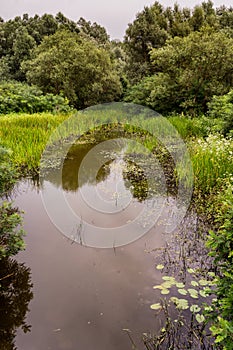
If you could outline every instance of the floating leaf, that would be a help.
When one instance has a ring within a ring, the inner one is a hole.
[[[156,269],[161,270],[164,268],[164,265],[160,264],[156,266]]]
[[[182,283],[178,283],[180,282],[176,283],[176,287],[179,288],[184,288],[186,286]]]
[[[162,285],[157,285],[153,286],[153,289],[162,289],[160,290],[164,289],[162,286]]]
[[[176,304],[177,303],[179,299],[176,297],[171,297],[170,300]]]
[[[190,308],[190,311],[194,313],[196,313],[200,311],[202,309],[197,305],[193,304]]]
[[[206,298],[207,296],[206,292],[204,291],[206,290],[200,290],[199,293],[202,297]]]
[[[187,290],[183,289],[178,289],[178,292],[183,295],[187,295],[188,291],[187,293]]]
[[[159,303],[155,303],[157,304],[153,304],[149,307],[154,310],[158,310],[162,308],[161,304]]]
[[[191,274],[192,274],[196,272],[191,268],[189,268],[188,267],[187,272]]]
[[[166,281],[171,281],[175,282],[175,281],[174,277],[168,276],[163,276],[162,279]]]
[[[179,309],[180,309],[184,310],[189,308],[189,305],[187,300],[185,299],[177,299],[176,303],[176,307]]]
[[[197,314],[196,317],[197,322],[200,323],[204,322],[205,321],[205,317],[203,315],[199,314]]]
[[[199,286],[199,283],[196,281],[191,281],[191,285],[195,287]]]
[[[188,291],[191,297],[197,299],[198,297],[198,291],[194,289],[188,289]]]
[[[161,289],[161,294],[166,295],[167,293],[168,295],[170,291],[167,289],[163,289],[162,291]]]
[[[201,279],[200,281],[199,279],[199,283],[201,286],[205,286],[208,285],[209,282],[207,280]]]
[[[171,281],[167,281],[161,284],[161,286],[165,289],[171,288],[173,284]]]

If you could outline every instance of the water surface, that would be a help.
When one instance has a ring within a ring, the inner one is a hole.
[[[105,249],[87,247],[83,244],[76,243],[74,238],[63,235],[50,219],[43,204],[42,197],[45,193],[52,198],[56,191],[62,192],[71,207],[86,221],[100,227],[110,228],[117,224],[123,224],[139,213],[145,204],[142,194],[146,192],[145,183],[141,183],[141,187],[129,186],[130,176],[124,176],[124,170],[119,171],[119,163],[122,167],[122,159],[111,161],[102,166],[93,181],[91,172],[82,185],[82,189],[85,185],[93,195],[92,186],[97,186],[102,196],[112,205],[113,201],[112,194],[116,192],[115,184],[124,183],[124,191],[131,195],[132,202],[126,211],[118,210],[117,217],[92,210],[80,195],[80,186],[77,181],[77,172],[82,162],[76,152],[71,151],[63,167],[62,180],[55,171],[50,172],[44,180],[41,187],[34,186],[29,179],[22,180],[15,190],[15,203],[20,209],[25,211],[24,217],[26,234],[26,250],[18,255],[18,261],[23,262],[31,268],[34,297],[29,306],[30,310],[27,317],[27,321],[31,326],[31,332],[26,334],[19,330],[16,340],[16,344],[19,350],[45,350],[49,349],[58,350],[104,350],[132,349],[132,344],[125,330],[130,330],[133,339],[139,349],[143,349],[143,345],[140,339],[143,333],[154,333],[162,326],[161,316],[150,309],[150,304],[160,301],[160,293],[151,287],[161,282],[161,274],[155,268],[155,261],[156,253],[151,250],[162,247],[168,237],[164,232],[163,222],[166,218],[166,208],[150,231],[134,242],[124,246]],[[83,157],[91,148],[84,148],[81,153]],[[58,208],[60,203],[54,202],[54,208]],[[62,215],[62,221],[66,222],[67,218]]]

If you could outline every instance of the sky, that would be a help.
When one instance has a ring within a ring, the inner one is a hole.
[[[111,39],[122,39],[128,24],[133,22],[137,13],[143,10],[144,6],[151,5],[156,1],[152,0],[76,0],[0,0],[0,16],[5,20],[7,20],[26,13],[30,15],[49,13],[54,15],[59,12],[61,12],[67,17],[75,21],[82,17],[92,22],[96,22],[105,27]],[[178,2],[183,7],[193,7],[203,1],[201,0],[195,0],[191,1],[187,0],[160,0],[159,2],[166,7],[167,6],[173,6],[174,2]],[[232,0],[216,0],[212,2],[218,7],[223,4],[229,7],[232,3]]]

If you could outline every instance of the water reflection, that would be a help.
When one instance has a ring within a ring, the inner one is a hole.
[[[101,182],[106,181],[114,171],[115,167],[121,168],[121,178],[124,183],[125,189],[130,191],[132,196],[140,202],[146,200],[149,194],[162,194],[161,187],[161,182],[165,182],[163,177],[165,174],[165,180],[167,187],[167,195],[176,195],[177,189],[176,182],[174,178],[174,167],[170,159],[166,162],[159,158],[157,154],[149,153],[129,154],[122,144],[116,140],[111,140],[111,147],[117,149],[116,153],[112,152],[111,159],[107,159],[103,162],[104,157],[108,158],[109,154],[106,150],[101,153],[97,152],[92,152],[91,162],[88,162],[88,168],[82,167],[82,162],[89,153],[94,150],[98,143],[83,143],[73,144],[66,156],[61,170],[55,168],[45,172],[43,179],[50,182],[58,188],[71,192],[77,192],[79,188],[85,185],[95,186]],[[80,180],[78,175],[81,167],[82,175],[82,180]],[[153,188],[150,188],[148,182],[153,183]]]
[[[4,259],[0,261],[0,350],[15,350],[16,348],[14,344],[17,328],[21,328],[25,333],[30,331],[30,326],[26,323],[25,319],[29,303],[33,298],[31,278],[30,273],[30,269],[23,264],[11,259]]]

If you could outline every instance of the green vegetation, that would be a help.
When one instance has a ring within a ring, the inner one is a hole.
[[[217,277],[217,292],[216,290],[217,299],[212,308],[212,313],[211,315],[214,321],[213,325],[211,326],[211,330],[216,339],[216,343],[222,344],[225,350],[232,349],[233,339],[233,320],[232,316],[233,302],[233,224],[233,177],[232,176],[222,185],[211,206],[211,212],[214,216],[215,229],[210,231],[207,243],[210,250],[210,254],[214,257],[215,262],[219,269],[219,273]]]
[[[42,43],[35,49],[30,60],[26,61],[22,64],[22,70],[26,72],[26,76],[29,83],[37,84],[44,92],[50,92],[58,94],[62,92],[71,102],[77,108],[83,108],[97,103],[108,102],[118,99],[121,94],[121,86],[119,78],[115,72],[114,65],[111,61],[109,53],[103,48],[98,46],[93,42],[75,33],[63,30],[57,32],[53,35],[44,39]]]
[[[7,202],[2,202],[0,208],[0,260],[9,256],[14,255],[24,248],[24,244],[23,237],[25,233],[21,228],[22,224],[22,219],[18,210],[18,209],[13,207],[11,203]],[[0,149],[0,195],[2,196],[12,187],[15,182],[16,173],[9,159],[10,153],[5,148],[1,146]]]
[[[220,95],[228,92],[233,83],[232,66],[233,40],[228,34],[221,32],[214,32],[206,29],[199,32],[193,32],[188,36],[183,38],[177,37],[167,40],[165,45],[159,49],[152,49],[150,53],[151,61],[155,73],[151,77],[146,77],[130,90],[125,100],[147,105],[151,107],[159,112],[166,113],[175,111],[196,114],[207,111],[207,105],[214,95]]]
[[[29,171],[34,172],[38,170],[41,156],[47,142],[53,130],[69,116],[66,114],[59,114],[57,115],[46,113],[40,114],[31,114],[33,115],[25,114],[9,114],[9,115],[0,117],[0,138],[2,143],[8,148],[12,150],[11,159],[15,166],[21,169],[22,172]]]
[[[218,118],[223,121],[223,123],[222,130],[224,134],[227,134],[231,132],[233,128],[233,90],[230,91],[230,92],[225,95],[221,96],[214,96],[212,100],[209,104],[209,116],[212,118]]]
[[[177,6],[165,8],[157,2],[137,14],[135,20],[127,27],[124,42],[111,41],[105,29],[97,23],[92,23],[81,18],[76,22],[70,20],[62,14],[30,17],[26,14],[9,21],[0,21],[0,142],[0,194],[4,195],[14,183],[16,175],[15,166],[24,174],[38,172],[41,156],[53,130],[70,116],[74,108],[81,109],[95,104],[121,100],[147,106],[168,117],[187,144],[193,164],[195,180],[194,195],[193,199],[199,214],[205,217],[212,229],[206,239],[209,252],[215,262],[216,301],[210,305],[207,314],[203,305],[187,305],[187,301],[169,300],[181,310],[189,307],[195,321],[194,332],[203,333],[202,325],[208,321],[216,343],[216,348],[230,350],[233,343],[233,273],[232,269],[233,243],[233,195],[232,191],[233,155],[233,9],[222,6],[216,9],[210,0],[192,9]],[[0,213],[0,258],[15,254],[23,247],[21,221],[18,210],[8,203],[1,206]],[[138,129],[126,124],[125,129],[126,134],[136,134],[147,147],[156,152],[159,160],[170,162],[169,155],[145,133],[140,133]],[[194,292],[200,281],[199,276],[187,290],[180,286],[178,293],[184,296],[188,294],[194,298],[204,290]],[[93,126],[92,121],[88,122],[80,112],[80,130]],[[167,311],[167,304],[154,304],[153,309]],[[163,276],[173,281],[172,288],[180,283],[171,276]],[[169,288],[162,288],[164,296],[169,293]],[[178,328],[172,328],[170,321],[169,326],[176,336]],[[146,126],[138,120],[137,128]],[[152,340],[151,350],[156,348]],[[160,344],[164,334],[162,330]]]
[[[17,113],[25,113],[52,112],[68,112],[71,110],[68,99],[64,98],[59,95],[54,95],[50,93],[43,95],[42,91],[36,86],[30,86],[24,83],[16,82],[2,82],[0,85],[0,114]]]

